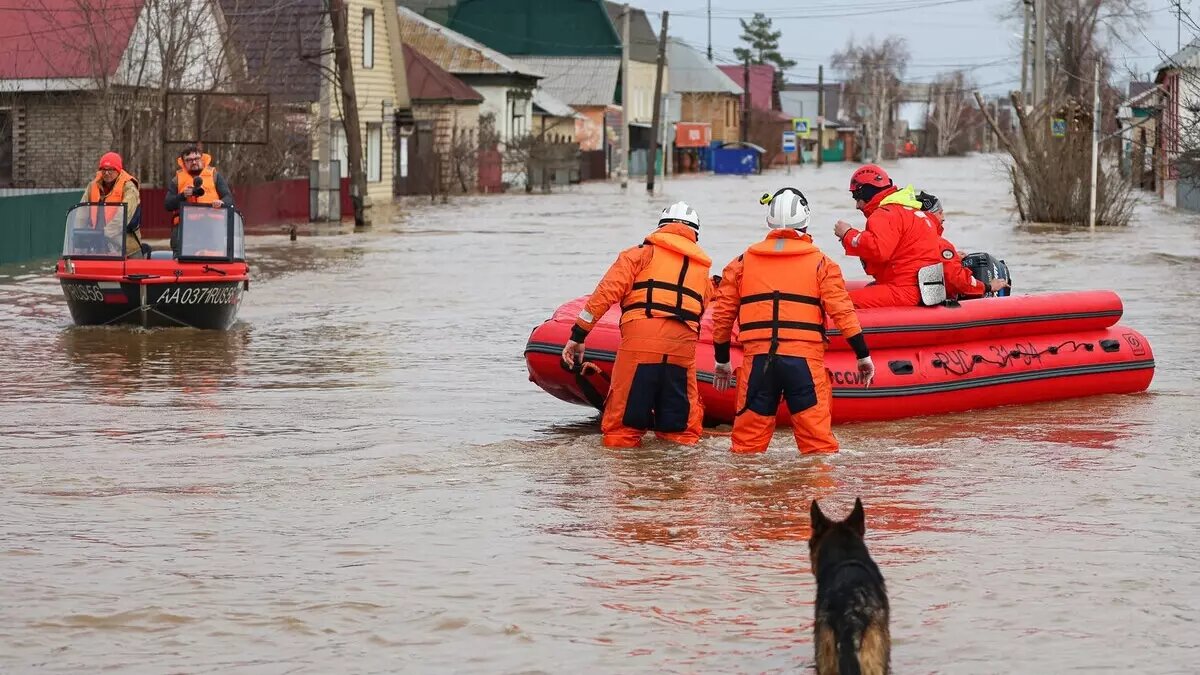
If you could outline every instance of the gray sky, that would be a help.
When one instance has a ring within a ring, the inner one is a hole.
[[[937,72],[967,67],[982,91],[999,94],[1019,87],[1021,21],[1005,21],[1001,16],[1013,3],[1007,0],[861,0],[857,2],[828,0],[712,0],[712,38],[715,63],[733,62],[732,48],[741,44],[738,16],[749,18],[757,10],[773,18],[775,28],[782,31],[781,52],[799,64],[787,74],[790,81],[816,81],[818,63],[828,64],[831,53],[845,46],[848,39],[898,34],[907,38],[912,57],[905,77],[913,81],[929,81]],[[1113,49],[1119,57],[1115,84],[1124,84],[1129,69],[1145,74],[1162,60],[1159,48],[1169,54],[1176,50],[1176,21],[1172,0],[1142,0],[1147,11],[1141,30],[1135,30]],[[669,33],[704,51],[707,39],[706,0],[634,0],[630,3],[648,11],[656,32],[661,22],[660,10],[670,11]],[[1200,23],[1200,0],[1182,0],[1183,7]],[[1182,33],[1185,46],[1193,35],[1185,22]],[[826,67],[826,78],[836,78]],[[830,16],[852,14],[860,16]]]

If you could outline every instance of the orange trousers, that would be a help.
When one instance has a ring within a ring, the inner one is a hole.
[[[697,335],[679,321],[654,318],[629,322],[622,326],[622,340],[616,354],[609,391],[601,421],[603,443],[606,447],[623,448],[638,447],[644,434],[653,430],[658,438],[686,445],[695,445],[702,435],[703,408],[699,395],[696,374],[695,352]]]
[[[758,354],[744,358],[737,372],[737,414],[734,420],[732,439],[732,453],[757,453],[766,451],[775,430],[777,415],[781,400],[787,404],[797,447],[802,454],[838,452],[839,445],[831,429],[832,388],[822,358]]]
[[[902,306],[919,306],[921,301],[919,290],[915,283],[908,285],[878,284],[873,283],[867,286],[850,290],[849,295],[856,309]]]

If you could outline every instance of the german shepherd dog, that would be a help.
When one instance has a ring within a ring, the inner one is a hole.
[[[887,675],[890,669],[889,605],[883,576],[864,545],[865,517],[861,500],[857,498],[852,513],[843,521],[833,522],[823,514],[816,500],[811,505],[810,563],[817,583],[814,635],[817,675]]]

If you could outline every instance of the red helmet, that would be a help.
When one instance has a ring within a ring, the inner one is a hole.
[[[116,169],[118,171],[123,171],[123,162],[121,156],[115,152],[108,152],[101,157],[99,163],[98,168],[102,170],[108,168]]]
[[[858,191],[861,186],[873,186],[879,188],[886,188],[892,186],[892,181],[884,169],[874,164],[867,164],[857,169],[851,177],[849,189],[852,194]]]

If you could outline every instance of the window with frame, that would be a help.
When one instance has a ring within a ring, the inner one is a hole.
[[[363,56],[363,60],[362,64],[364,68],[370,69],[374,67],[374,49],[375,45],[374,34],[374,10],[370,9],[364,9],[362,22],[363,36],[362,50]]]
[[[366,150],[367,158],[367,181],[373,183],[382,181],[382,125],[378,123],[368,123],[367,128]]]

